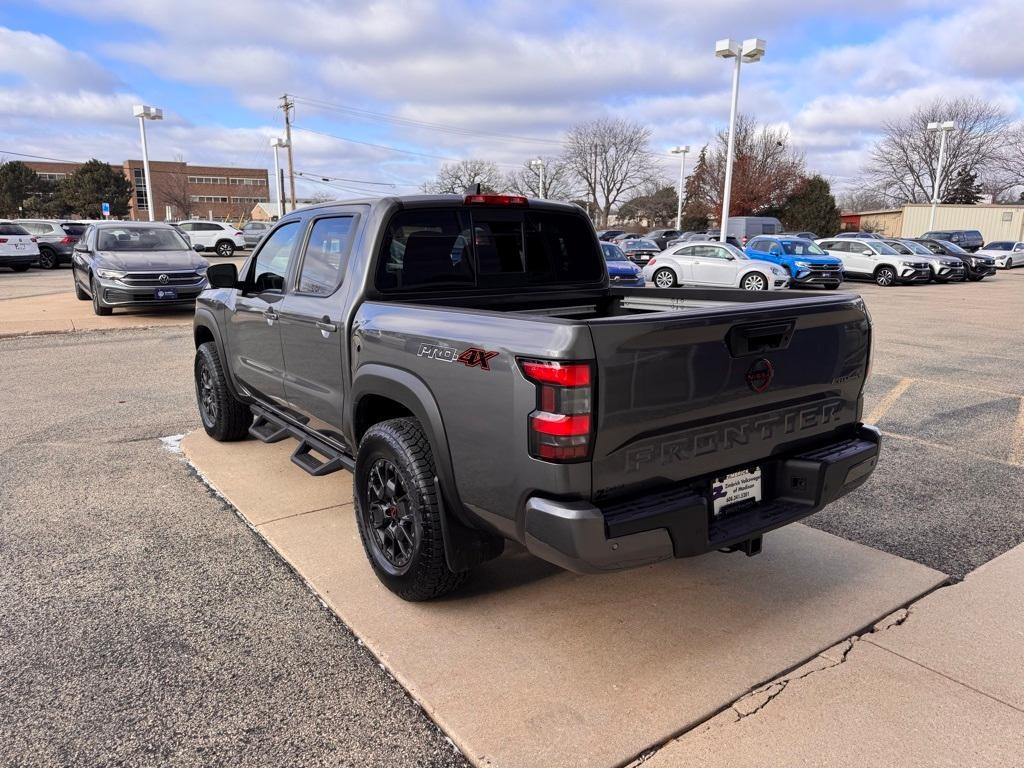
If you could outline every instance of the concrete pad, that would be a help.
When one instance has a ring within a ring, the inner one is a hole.
[[[908,620],[897,628],[867,636],[867,640],[937,672],[967,685],[1024,712],[1024,544],[995,559],[969,575],[964,582],[937,591],[914,605]]]
[[[607,766],[619,764],[687,729],[752,688],[809,659],[942,582],[945,576],[928,568],[797,524],[766,537],[764,553],[756,558],[717,554],[603,576],[580,576],[557,569],[517,549],[479,568],[468,588],[443,600],[421,605],[401,602],[379,584],[366,562],[351,509],[335,507],[261,524],[258,529],[345,621],[478,766]],[[259,444],[215,444],[200,432],[187,436],[181,447],[199,471],[248,517],[253,490],[280,495],[273,485],[287,485],[293,502],[329,479],[277,482],[291,470],[283,449]],[[321,496],[287,508],[313,507],[325,500]]]
[[[191,462],[205,475],[214,474],[210,478],[217,489],[239,509],[250,523],[257,525],[282,518],[352,502],[352,484],[350,472],[338,472],[319,478],[313,478],[289,460],[298,443],[290,439],[271,444],[250,440],[224,445],[210,439],[202,431],[190,434],[183,440],[183,449]]]
[[[692,766],[732,768],[792,768],[796,766],[891,766],[928,768],[974,766],[1019,766],[1024,742],[1024,713],[866,642],[856,642],[844,663],[819,666],[774,687],[774,697],[764,696],[753,707],[735,707],[664,747],[644,763],[645,768]]]
[[[169,325],[190,325],[194,314],[191,308],[116,309],[112,316],[102,317],[94,315],[91,302],[77,300],[73,292],[12,298],[0,302],[0,336],[4,336],[85,330],[133,328]]]

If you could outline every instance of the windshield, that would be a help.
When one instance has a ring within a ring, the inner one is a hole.
[[[602,243],[602,248],[606,261],[629,261],[624,252],[617,245],[606,243]]]
[[[29,235],[30,233],[23,227],[17,224],[9,223],[0,224],[0,235]]]
[[[802,240],[794,240],[782,241],[782,246],[786,253],[790,255],[808,255],[821,256],[826,255],[822,249],[814,243],[810,241],[801,239]]]
[[[626,250],[658,250],[657,245],[652,241],[638,238],[636,239],[627,240],[622,243],[622,247]]]
[[[125,227],[123,228],[107,228],[99,230],[98,237],[97,250],[104,251],[168,251],[191,250],[177,231],[169,227]]]
[[[912,241],[901,241],[901,245],[908,249],[912,253],[920,255],[934,255],[932,251],[922,244]]]
[[[900,255],[896,250],[882,241],[878,240],[871,240],[867,247],[873,248],[875,252],[881,255]]]
[[[961,254],[968,255],[967,251],[959,246],[951,242],[943,240],[937,241],[948,251],[959,255]]]
[[[67,235],[79,237],[85,232],[87,225],[78,223],[65,223],[60,225]]]
[[[984,250],[1001,250],[1006,251],[1011,250],[1013,244],[1010,242],[993,242],[984,246]]]

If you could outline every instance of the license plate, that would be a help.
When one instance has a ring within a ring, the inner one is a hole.
[[[176,288],[159,288],[155,290],[155,300],[174,300],[178,298],[178,293]]]
[[[716,477],[711,483],[713,506],[713,514],[717,516],[727,507],[737,503],[750,500],[757,502],[762,499],[762,475],[760,467],[739,471],[720,477]]]
[[[14,243],[14,248],[17,250],[22,250],[26,248],[25,244],[19,243]]]

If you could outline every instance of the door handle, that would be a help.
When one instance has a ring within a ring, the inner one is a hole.
[[[262,312],[266,320],[268,325],[272,326],[275,321],[279,319],[279,315],[276,310],[272,307],[271,307]]]
[[[324,338],[328,338],[330,334],[337,331],[337,326],[335,323],[331,322],[329,317],[326,315],[316,322],[316,327],[320,330],[321,334]]]

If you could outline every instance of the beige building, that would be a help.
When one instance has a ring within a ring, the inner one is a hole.
[[[903,211],[900,235],[904,237],[918,237],[931,229],[937,230],[968,229],[979,230],[986,242],[997,240],[1024,241],[1024,206],[989,204],[961,205],[945,204],[937,206],[934,227],[930,227],[931,206],[927,204],[912,204],[904,207]]]

